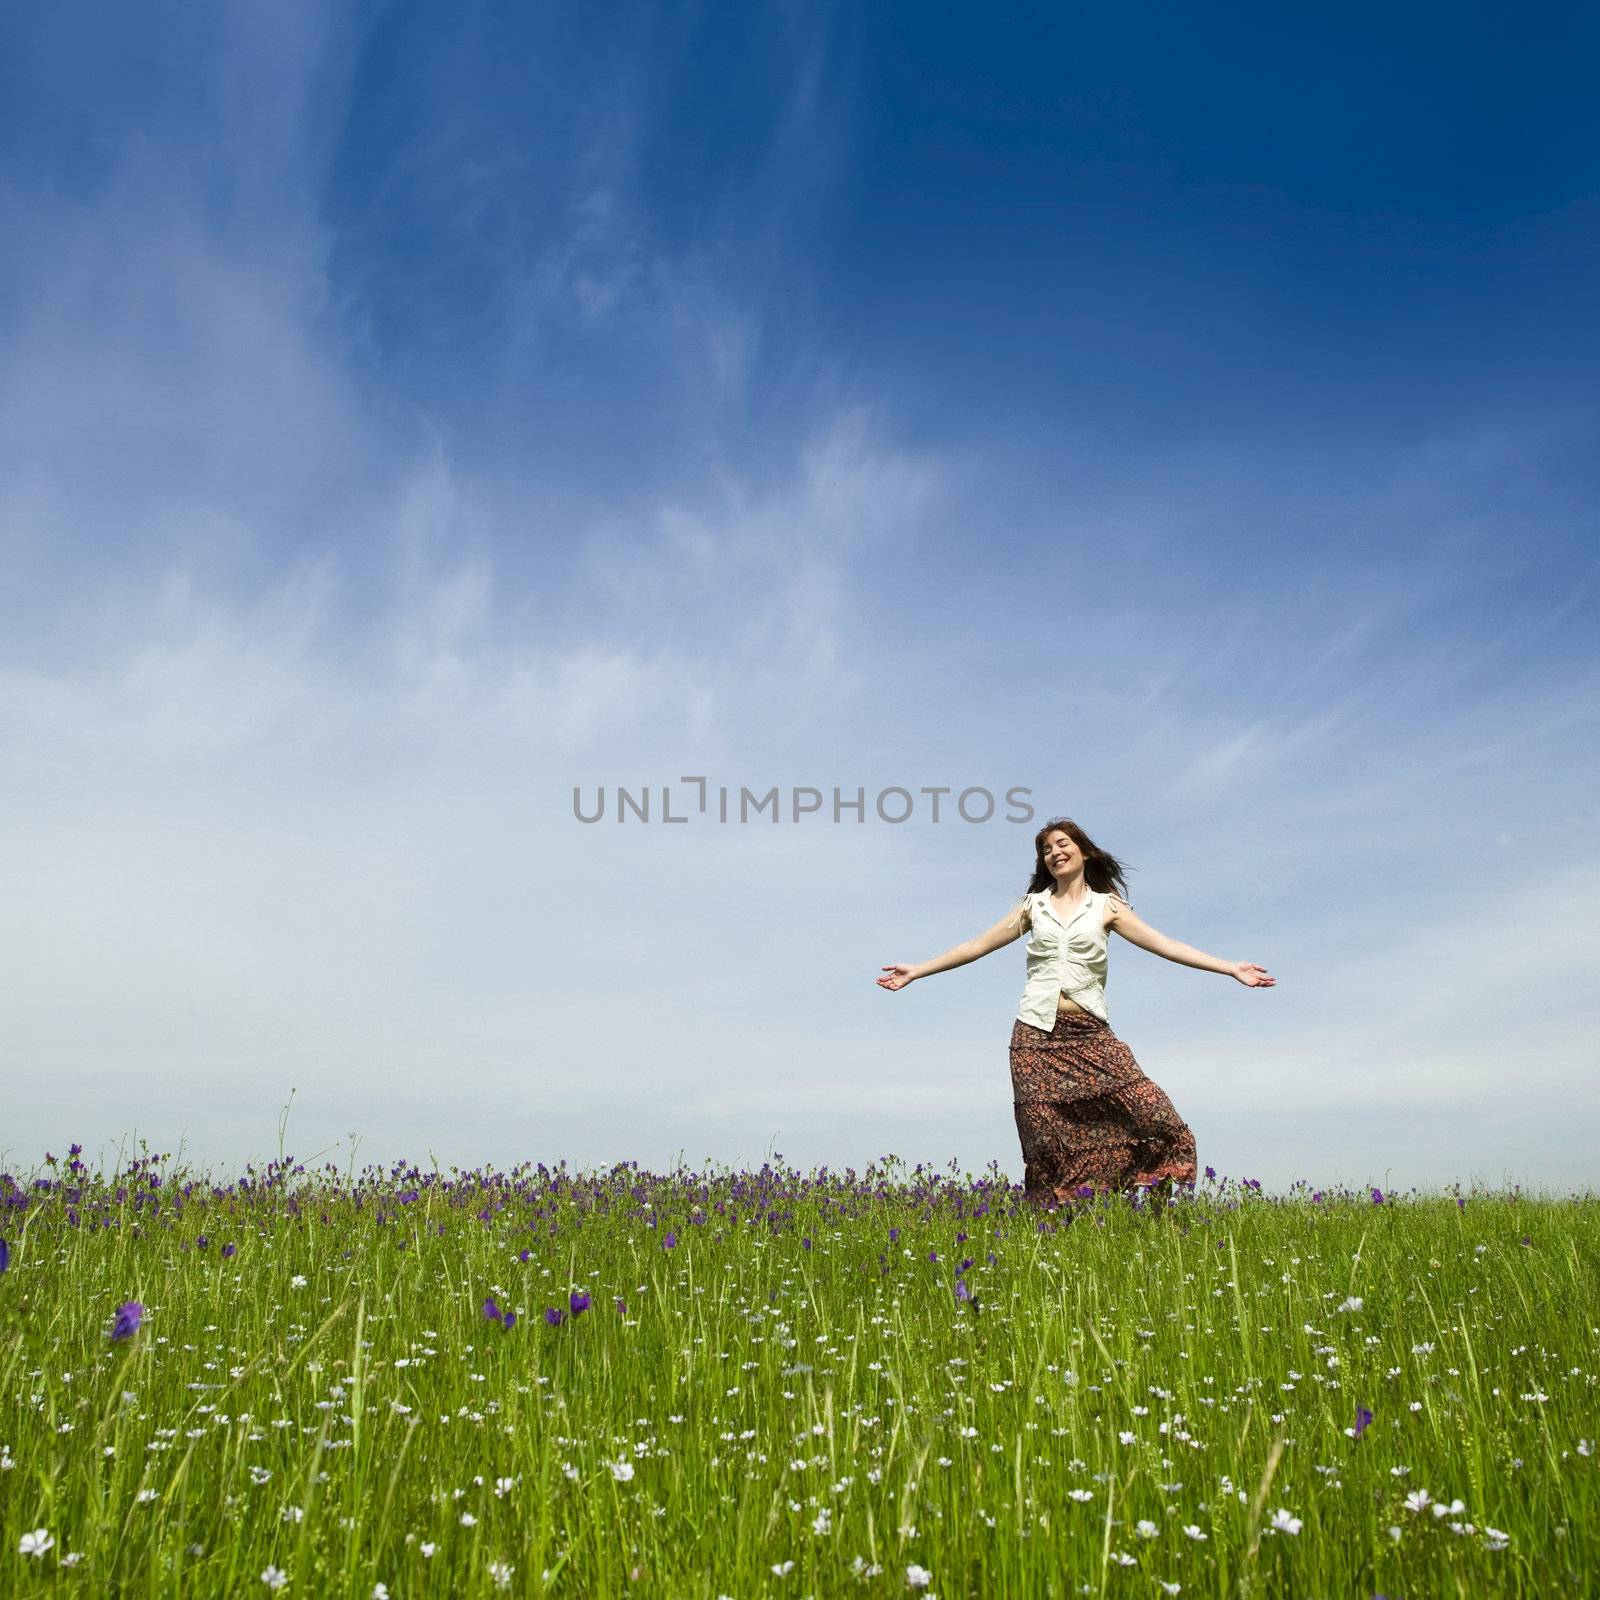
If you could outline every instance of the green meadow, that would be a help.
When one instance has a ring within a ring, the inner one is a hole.
[[[1041,1210],[994,1168],[975,1176],[886,1158],[862,1171],[605,1168],[305,1168],[288,1157],[223,1177],[148,1154],[92,1171],[77,1150],[0,1179],[0,1592],[8,1596],[631,1596],[697,1600],[862,1596],[1373,1597],[1580,1595],[1599,1593],[1600,1204],[1593,1198],[1498,1192],[1261,1191],[1246,1181],[1209,1179],[1165,1208],[1104,1194]]]

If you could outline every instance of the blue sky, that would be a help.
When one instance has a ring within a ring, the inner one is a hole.
[[[870,981],[885,962],[928,958],[995,922],[1027,879],[1032,827],[951,822],[584,827],[571,816],[574,784],[1031,788],[1038,819],[1065,811],[1134,867],[1133,903],[1158,929],[1279,978],[1258,992],[1113,942],[1112,1024],[1195,1127],[1203,1161],[1266,1181],[1593,1183],[1597,1124],[1596,472],[1600,144],[1582,73],[1600,41],[1594,8],[1357,10],[1143,6],[1103,15],[926,7],[323,7],[288,3],[254,15],[156,7],[136,19],[69,4],[10,18],[0,64],[0,866],[15,890],[1,928],[0,1048],[19,1084],[0,1139],[12,1164],[77,1138],[95,1151],[130,1133],[227,1163],[270,1148],[291,1086],[290,1144],[303,1155],[361,1133],[367,1154],[473,1160],[856,1162],[886,1153],[1020,1173],[1004,1052],[1023,977],[1020,946],[889,996]]]

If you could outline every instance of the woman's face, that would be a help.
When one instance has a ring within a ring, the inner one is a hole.
[[[1068,834],[1061,830],[1054,830],[1044,841],[1044,866],[1059,881],[1070,873],[1075,865],[1081,865],[1082,853]]]

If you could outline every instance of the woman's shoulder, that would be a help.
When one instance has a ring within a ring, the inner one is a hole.
[[[1103,929],[1109,929],[1117,917],[1123,910],[1132,910],[1123,896],[1113,889],[1101,893],[1100,897],[1101,925]]]

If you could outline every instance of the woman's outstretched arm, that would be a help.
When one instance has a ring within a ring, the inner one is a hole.
[[[1015,909],[983,933],[926,962],[914,964],[891,964],[884,967],[877,983],[887,990],[897,990],[918,979],[967,964],[1012,942],[1029,928],[1028,909],[1024,906]]]
[[[1276,981],[1260,965],[1244,962],[1230,962],[1203,952],[1192,946],[1175,940],[1149,926],[1119,896],[1111,895],[1109,899],[1110,910],[1107,925],[1132,943],[1170,961],[1203,970],[1232,976],[1247,986],[1271,987]]]

